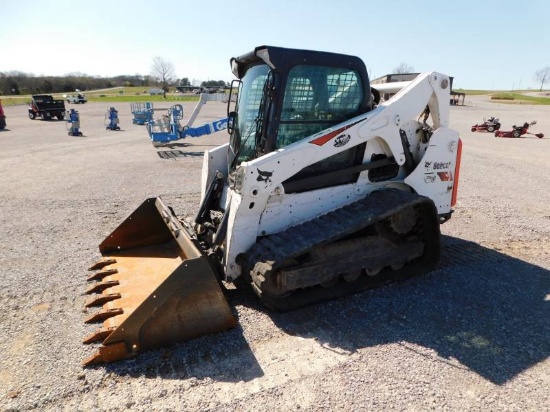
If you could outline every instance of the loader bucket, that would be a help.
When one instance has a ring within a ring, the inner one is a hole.
[[[193,239],[193,232],[185,227],[162,202],[160,198],[150,198],[145,201],[115,230],[99,246],[103,258],[89,269],[94,272],[88,278],[91,284],[86,293],[90,295],[86,307],[101,306],[100,310],[87,318],[86,323],[102,323],[102,327],[84,339],[84,343],[102,342],[100,348],[82,363],[85,366],[101,362],[110,362],[134,356],[144,351],[173,344],[234,327],[237,322],[225,298],[221,284],[207,257],[201,254]]]

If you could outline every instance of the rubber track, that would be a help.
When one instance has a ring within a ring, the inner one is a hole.
[[[286,311],[320,301],[353,293],[375,286],[374,283],[387,283],[395,278],[405,278],[433,268],[433,263],[439,259],[439,227],[435,206],[429,198],[398,190],[385,190],[376,192],[365,198],[319,217],[281,232],[260,239],[246,254],[243,264],[244,273],[249,274],[255,291],[266,305],[275,310]],[[295,258],[307,252],[316,246],[328,244],[352,234],[396,213],[401,209],[417,205],[422,206],[422,219],[428,220],[428,224],[424,223],[429,233],[428,236],[437,250],[436,254],[432,251],[427,262],[404,275],[403,270],[396,271],[391,275],[386,274],[367,279],[369,285],[365,285],[363,281],[349,282],[341,282],[336,288],[325,288],[315,287],[298,291],[287,297],[275,297],[265,293],[269,288],[269,277],[288,260]]]

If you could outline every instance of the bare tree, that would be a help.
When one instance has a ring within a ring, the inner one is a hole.
[[[405,63],[401,63],[400,65],[395,68],[393,72],[396,74],[401,74],[412,73],[414,72],[414,68],[413,67],[408,65]]]
[[[545,81],[546,83],[549,79],[550,81],[550,66],[548,66],[544,68],[535,72],[535,79],[541,83],[540,90],[538,91],[542,91]]]
[[[173,64],[167,61],[160,57],[153,57],[153,63],[151,69],[151,75],[156,78],[161,82],[164,93],[164,98],[166,98],[166,93],[168,89],[168,85],[172,82],[175,76]]]

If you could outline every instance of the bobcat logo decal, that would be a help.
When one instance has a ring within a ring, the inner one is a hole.
[[[258,182],[262,182],[269,183],[271,182],[271,178],[274,172],[262,171],[258,169],[257,170],[258,174],[257,179]]]
[[[351,138],[352,137],[348,134],[342,134],[335,138],[334,145],[334,147],[341,147],[347,144]]]

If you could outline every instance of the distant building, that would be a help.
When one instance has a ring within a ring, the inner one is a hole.
[[[372,85],[388,83],[407,81],[411,81],[415,79],[420,73],[397,73],[395,74],[387,74],[383,76],[377,78],[370,81]],[[380,96],[382,100],[387,100],[391,98],[395,93],[386,93]],[[376,88],[376,86],[373,87]]]
[[[176,90],[181,93],[193,93],[195,89],[196,90],[199,89],[198,86],[193,86],[189,85],[191,86],[176,86]]]
[[[400,73],[396,74],[387,74],[385,75],[372,80],[371,81],[372,84],[376,84],[396,82],[406,81],[410,81],[415,79],[420,73]]]
[[[377,78],[370,81],[372,85],[395,82],[407,81],[411,81],[415,79],[420,73],[400,73],[398,74],[387,74],[383,76]],[[460,104],[460,98],[462,98],[462,105],[464,105],[465,93],[456,92],[452,90],[454,77],[449,76],[451,89],[450,94],[451,94],[450,105],[456,105]],[[393,94],[387,93],[380,97],[384,100],[388,100]],[[376,86],[373,87],[376,88]]]

